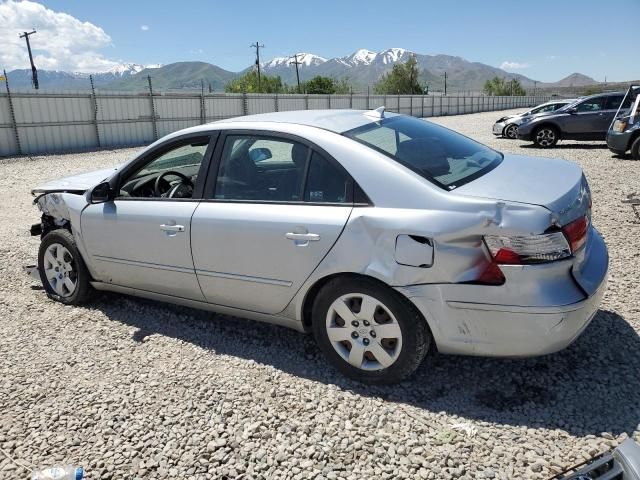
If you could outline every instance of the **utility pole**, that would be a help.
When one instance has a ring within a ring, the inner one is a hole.
[[[260,48],[264,48],[265,47],[262,43],[262,46],[259,42],[255,42],[257,43],[251,45],[250,48],[255,48],[256,52],[256,59],[255,63],[257,68],[258,84],[258,89],[260,92],[261,88],[261,80],[260,61],[260,57],[259,52]]]
[[[297,87],[299,95],[301,92],[300,88],[299,67],[302,63],[297,59],[298,53],[297,53],[293,56],[289,58],[294,58],[294,60],[290,62],[289,63],[289,64],[293,64],[295,65],[297,81]]]
[[[39,86],[37,74],[37,70],[34,63],[31,49],[30,45],[29,36],[36,33],[35,29],[30,32],[26,32],[26,31],[19,35],[20,38],[25,38],[28,50],[29,57],[32,71],[32,82],[35,89],[39,89]]]
[[[445,70],[444,75],[444,94],[446,97],[447,93],[447,73]]]

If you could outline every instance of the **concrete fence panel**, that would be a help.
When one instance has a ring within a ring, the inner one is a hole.
[[[527,108],[548,100],[548,97],[498,97],[476,96],[340,94],[336,95],[263,94],[155,93],[103,92],[95,94],[84,92],[40,92],[0,93],[0,156],[84,151],[99,148],[111,148],[147,144],[171,132],[199,124],[248,114],[311,109],[373,109],[384,105],[390,111],[421,117],[462,114],[514,108]]]

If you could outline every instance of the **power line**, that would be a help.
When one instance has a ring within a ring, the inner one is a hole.
[[[289,58],[294,58],[294,61],[289,62],[289,64],[293,64],[295,65],[297,81],[297,86],[298,91],[299,95],[301,92],[300,85],[299,70],[298,66],[302,64],[302,62],[298,61],[297,56],[300,55],[296,53],[294,56],[293,56]]]
[[[32,82],[35,89],[39,89],[39,86],[37,74],[37,70],[34,63],[31,49],[30,45],[29,36],[36,33],[35,29],[30,32],[26,32],[26,31],[19,35],[20,38],[25,38],[28,50],[29,57],[32,71]]]
[[[256,52],[256,59],[255,63],[257,67],[258,85],[258,91],[261,91],[261,79],[260,62],[259,49],[265,47],[262,43],[262,46],[259,42],[255,42],[257,43],[251,45],[250,48],[255,48]]]

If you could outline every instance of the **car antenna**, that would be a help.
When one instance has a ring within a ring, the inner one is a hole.
[[[385,112],[385,106],[381,106],[373,110],[366,111],[364,115],[381,119],[385,118],[384,114]]]

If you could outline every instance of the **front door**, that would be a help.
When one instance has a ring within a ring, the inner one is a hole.
[[[273,314],[282,311],[305,281],[337,241],[352,210],[353,182],[345,170],[332,159],[295,139],[275,135],[234,133],[226,136],[221,152],[216,176],[211,175],[209,198],[202,201],[194,213],[192,224],[192,248],[195,267],[202,290],[208,302],[254,311]]]
[[[191,219],[200,199],[204,179],[202,173],[211,154],[210,138],[199,136],[173,141],[156,149],[123,170],[118,186],[118,196],[112,201],[88,206],[81,214],[81,228],[88,253],[95,268],[99,280],[107,283],[186,298],[204,300],[195,275],[190,246]]]
[[[575,106],[577,112],[566,115],[563,119],[564,126],[563,130],[567,133],[569,138],[592,140],[598,139],[599,133],[602,127],[601,126],[605,120],[604,105],[605,97],[596,97],[591,99],[587,99]]]

